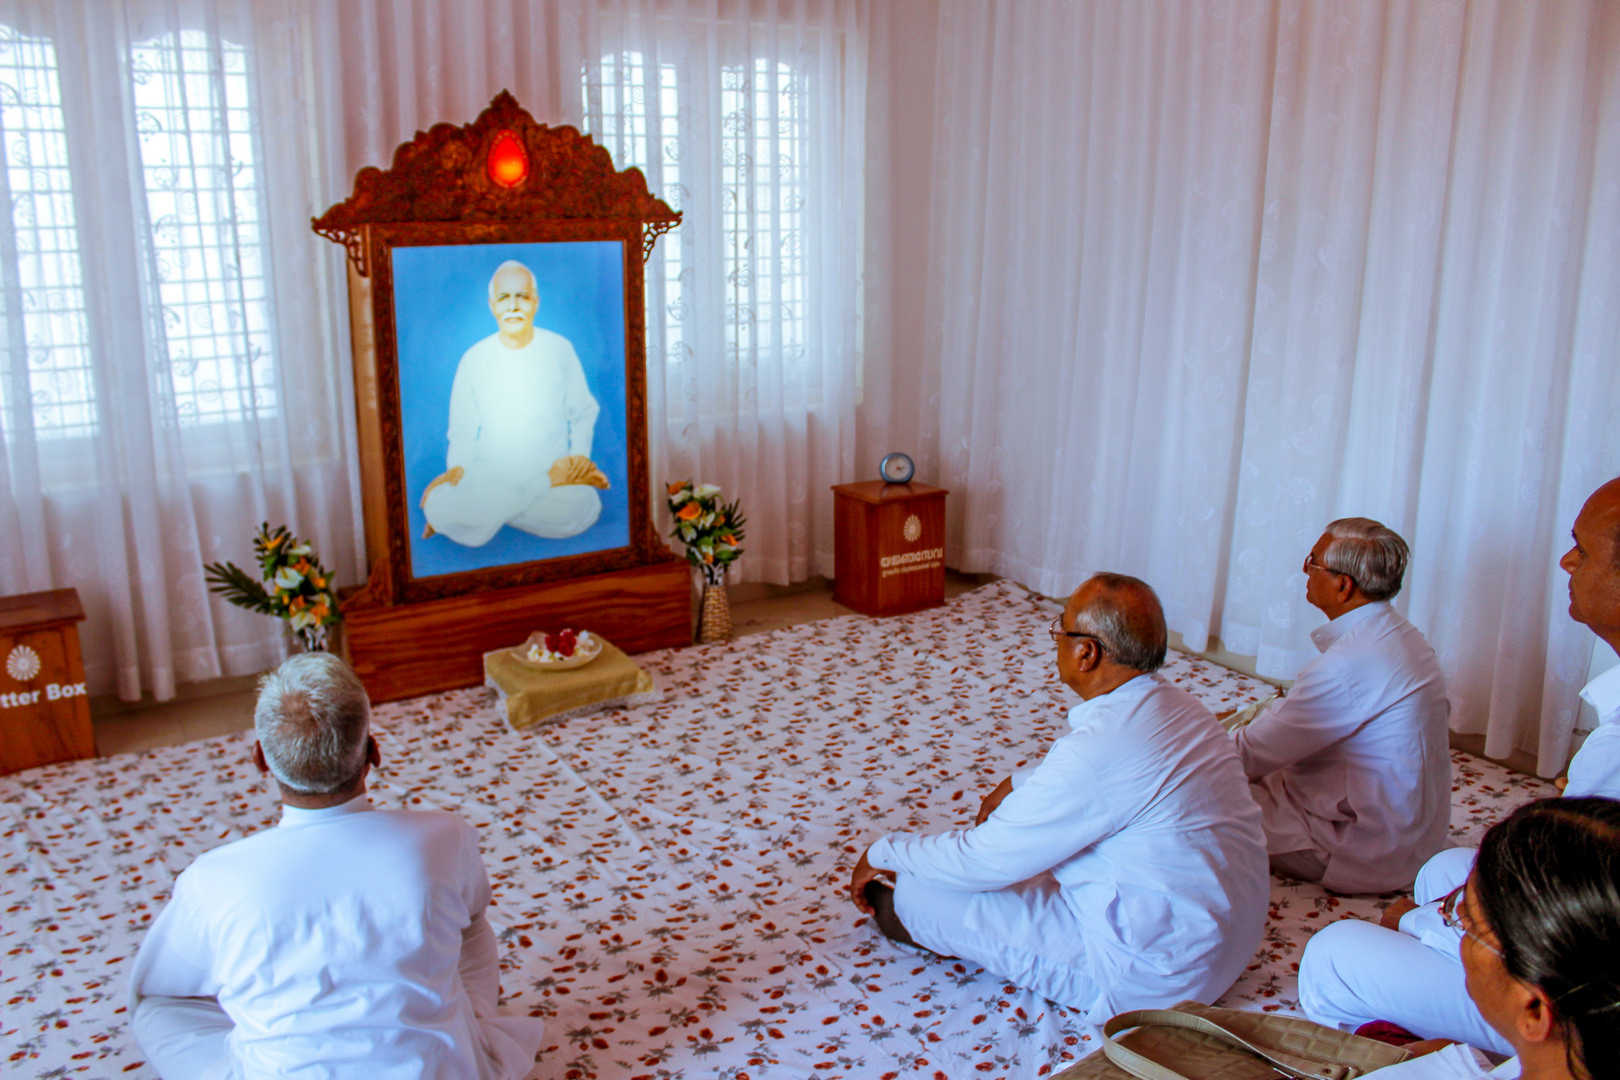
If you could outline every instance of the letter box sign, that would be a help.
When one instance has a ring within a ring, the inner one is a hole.
[[[0,774],[54,762],[94,756],[94,743],[76,625],[84,616],[76,591],[70,589],[0,598],[0,738]]]

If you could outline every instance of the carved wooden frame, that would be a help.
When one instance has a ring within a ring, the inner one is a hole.
[[[365,168],[356,175],[354,194],[312,222],[315,232],[343,245],[347,253],[351,326],[367,554],[372,566],[369,584],[354,601],[366,604],[414,603],[494,588],[542,583],[648,564],[670,558],[651,519],[646,438],[644,290],[643,267],[658,236],[677,225],[681,216],[651,194],[639,169],[615,170],[608,152],[572,128],[540,126],[504,90],[473,123],[460,127],[441,123],[397,148],[389,171]],[[625,452],[628,479],[629,543],[622,547],[426,577],[413,574],[404,458],[399,359],[395,331],[393,251],[406,246],[560,242],[582,240],[619,241],[623,249]],[[490,153],[499,144],[509,154],[514,138],[526,157],[521,177],[498,182]]]

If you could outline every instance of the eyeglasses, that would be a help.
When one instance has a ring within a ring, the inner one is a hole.
[[[1316,560],[1314,553],[1308,553],[1304,560],[1302,568],[1304,573],[1308,574],[1313,570],[1320,570],[1332,574],[1347,576],[1344,572],[1335,570]]]
[[[1477,943],[1499,957],[1503,956],[1500,950],[1475,932],[1469,927],[1461,906],[1464,898],[1466,885],[1461,885],[1452,890],[1440,902],[1440,913],[1443,923],[1463,935],[1471,938]]]
[[[1094,634],[1088,632],[1064,630],[1061,621],[1062,615],[1055,617],[1049,626],[1049,634],[1054,642],[1058,642],[1062,637],[1077,638],[1087,638],[1097,643],[1099,650],[1106,651],[1098,637]]]

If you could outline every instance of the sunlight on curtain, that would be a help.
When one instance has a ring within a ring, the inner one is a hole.
[[[0,143],[11,214],[0,226],[0,272],[5,320],[0,372],[0,520],[6,532],[0,591],[10,593],[69,586],[79,589],[88,617],[81,630],[91,691],[167,698],[180,682],[262,670],[286,652],[281,626],[208,597],[200,565],[215,558],[249,561],[252,527],[267,517],[312,538],[339,576],[353,583],[360,573],[359,509],[354,478],[352,400],[334,316],[342,284],[336,259],[308,231],[308,216],[328,185],[312,102],[319,97],[308,63],[309,25],[298,4],[267,12],[250,3],[69,2],[0,4]],[[274,233],[288,238],[274,267]]]
[[[1619,469],[1620,304],[1620,10],[1611,4],[1100,3],[950,1],[940,7],[934,143],[933,246],[927,262],[928,348],[940,367],[915,381],[927,463],[952,490],[951,545],[966,569],[1000,572],[1055,595],[1101,567],[1141,574],[1161,591],[1172,625],[1196,648],[1215,634],[1270,675],[1289,676],[1312,654],[1306,633],[1321,617],[1304,603],[1300,560],[1328,520],[1353,513],[1379,517],[1409,538],[1414,562],[1399,604],[1430,637],[1447,669],[1459,730],[1486,732],[1488,753],[1530,750],[1549,774],[1565,761],[1592,636],[1569,620],[1558,558],[1584,494]]]

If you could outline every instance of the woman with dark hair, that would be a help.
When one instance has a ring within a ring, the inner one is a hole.
[[[1487,833],[1467,884],[1446,900],[1444,917],[1464,935],[1461,950],[1468,993],[1487,1021],[1512,1045],[1517,1057],[1492,1070],[1479,1053],[1459,1043],[1371,1074],[1381,1080],[1422,1080],[1432,1078],[1520,1077],[1524,1080],[1620,1080],[1620,800],[1592,797],[1541,800],[1521,807]]]

